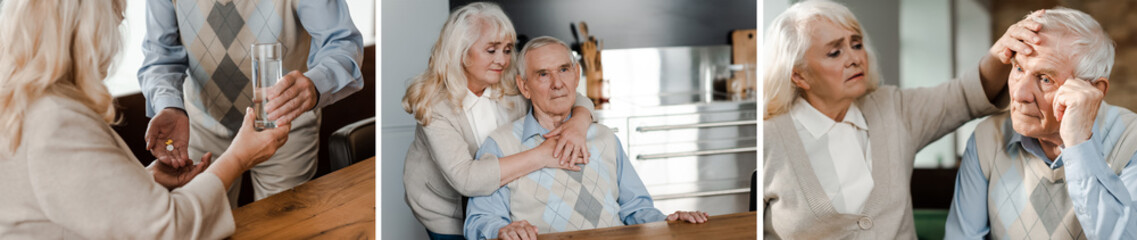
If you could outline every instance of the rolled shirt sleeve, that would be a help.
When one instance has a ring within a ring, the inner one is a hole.
[[[617,201],[620,206],[619,216],[625,225],[630,225],[661,221],[665,220],[666,216],[659,210],[654,207],[654,203],[645,186],[628,159],[626,154],[623,150],[620,140],[616,137],[617,161],[617,181],[619,192],[619,196]]]
[[[142,65],[137,74],[141,91],[147,101],[146,108],[146,116],[153,117],[158,111],[170,107],[184,109],[182,84],[187,76],[188,60],[187,52],[180,39],[175,10],[174,3],[168,0],[147,0],[146,5],[146,30],[142,44],[142,49],[144,58]]]
[[[1132,163],[1136,155],[1130,158],[1120,175],[1115,174],[1107,164],[1103,155],[1101,142],[1092,140],[1064,149],[1059,158],[1064,164],[1068,192],[1075,211],[1074,212],[1088,239],[1137,239],[1137,219],[1133,219],[1137,213],[1137,204],[1134,203],[1132,193],[1137,193],[1137,170]]]
[[[322,108],[338,101],[363,88],[363,80],[359,64],[362,60],[362,36],[351,20],[347,5],[343,0],[307,0],[298,2],[297,13],[302,25],[312,38],[307,64],[309,69],[304,75],[312,80],[320,96],[314,108]]]
[[[988,180],[981,169],[975,142],[975,135],[973,134],[968,141],[966,149],[962,157],[962,162],[957,174],[953,197],[945,227],[945,239],[983,239],[990,233],[987,199]]]

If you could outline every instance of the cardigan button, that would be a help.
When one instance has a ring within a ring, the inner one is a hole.
[[[862,217],[858,222],[859,227],[864,230],[867,230],[872,228],[873,224],[870,218],[866,217]]]

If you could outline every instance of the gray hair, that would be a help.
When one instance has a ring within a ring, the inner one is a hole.
[[[866,94],[873,91],[878,87],[880,80],[880,72],[869,36],[865,32],[856,18],[849,9],[838,3],[826,0],[807,0],[793,5],[775,18],[766,33],[765,50],[764,57],[766,61],[763,67],[765,72],[763,77],[765,110],[763,119],[768,119],[788,112],[794,101],[801,94],[801,90],[791,82],[794,68],[805,66],[805,52],[811,47],[810,26],[813,22],[821,20],[828,20],[840,26],[861,34],[863,38],[863,45],[867,56],[865,74],[867,89]]]
[[[559,39],[549,36],[542,36],[537,38],[533,39],[526,43],[517,58],[517,64],[513,64],[517,67],[516,71],[522,80],[526,80],[526,71],[527,63],[526,56],[530,50],[553,44],[557,44],[563,46],[571,51],[568,45]],[[572,60],[572,54],[568,54],[570,63],[571,62],[573,67],[577,66],[577,62]]]
[[[1041,24],[1044,29],[1049,28],[1063,29],[1077,36],[1073,42],[1067,43],[1069,47],[1059,47],[1069,53],[1075,67],[1074,72],[1075,77],[1092,82],[1100,78],[1108,78],[1114,63],[1115,51],[1114,43],[1101,27],[1098,22],[1086,13],[1077,10],[1061,7],[1047,10],[1039,16],[1034,17],[1030,15],[1026,17]]]

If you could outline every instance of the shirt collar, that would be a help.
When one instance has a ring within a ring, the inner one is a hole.
[[[482,95],[480,97],[476,95],[470,90],[467,87],[467,93],[462,101],[462,106],[464,111],[470,111],[475,104],[483,100],[488,100],[493,95],[494,91],[491,91],[488,87],[482,90]]]
[[[793,118],[802,124],[809,133],[815,138],[819,137],[829,131],[837,122],[822,113],[802,98],[798,97],[791,108],[790,113]],[[868,130],[866,122],[862,113],[856,105],[852,104],[846,112],[845,117],[842,122],[846,122],[851,124],[861,130]]]
[[[522,141],[526,141],[530,138],[537,136],[542,136],[551,131],[542,127],[535,117],[534,112],[532,107],[530,107],[523,121],[523,126],[521,138]],[[571,111],[564,120],[565,122],[572,117]]]
[[[1013,129],[1013,121],[1009,117],[1004,120],[1004,136],[1011,136],[1008,137],[1004,146],[1005,151],[1010,151],[1017,147],[1021,147],[1029,153],[1042,160],[1052,169],[1055,169],[1063,166],[1064,162],[1060,156],[1056,159],[1051,159],[1047,157],[1038,140],[1032,137],[1022,135]],[[1105,120],[1099,115],[1095,120],[1093,127],[1091,128],[1092,136],[1088,141],[1105,141],[1101,136],[1099,126]],[[1107,111],[1103,108],[1098,111]]]

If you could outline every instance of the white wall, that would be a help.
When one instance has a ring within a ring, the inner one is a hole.
[[[902,88],[914,88],[935,86],[953,79],[952,36],[951,2],[945,1],[901,0],[900,9],[900,76],[899,83]],[[955,134],[949,134],[932,143],[917,153],[914,166],[920,168],[954,167],[956,156],[954,146]]]
[[[956,45],[955,54],[956,67],[955,72],[957,76],[976,68],[979,62],[987,53],[992,44],[992,19],[990,13],[989,0],[955,0],[955,34],[954,38]],[[966,143],[978,122],[986,118],[984,117],[970,122],[960,127],[956,132],[956,154],[961,156],[966,147]],[[1003,29],[998,32],[1006,31]]]
[[[403,170],[405,154],[414,136],[415,121],[412,116],[402,110],[401,101],[406,89],[407,81],[425,69],[433,42],[436,40],[449,11],[448,0],[384,0],[381,4],[381,55],[379,99],[381,125],[380,158],[381,191],[379,196],[380,208],[381,239],[426,239],[425,228],[414,217],[404,199]]]

